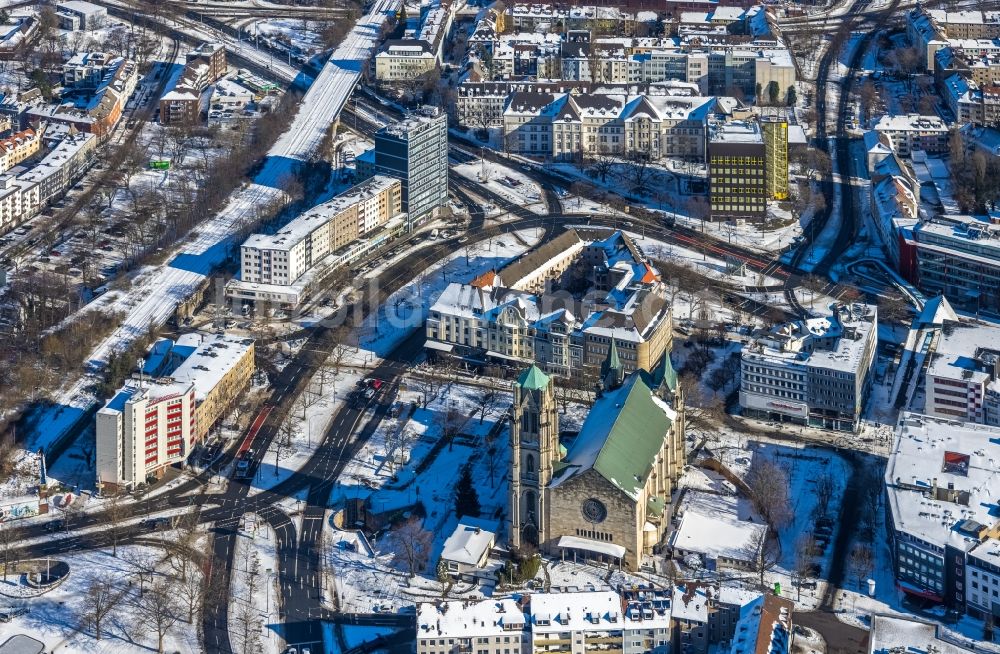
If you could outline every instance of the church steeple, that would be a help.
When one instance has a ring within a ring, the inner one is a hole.
[[[669,352],[664,352],[663,358],[654,375],[654,382],[662,397],[676,394],[678,380],[676,371],[673,367]]]
[[[518,548],[524,545],[536,546],[546,541],[547,488],[560,457],[558,411],[555,399],[553,380],[535,365],[521,372],[513,386],[514,399],[510,433],[511,458],[509,472],[510,486],[508,528],[511,545]]]
[[[612,337],[606,358],[601,367],[601,378],[604,390],[611,390],[620,387],[624,381],[624,369],[619,356],[616,340]]]

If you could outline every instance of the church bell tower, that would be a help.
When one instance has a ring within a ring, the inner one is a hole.
[[[519,376],[513,388],[514,394],[513,414],[511,424],[511,459],[509,473],[510,489],[508,513],[508,530],[511,547],[537,546],[547,539],[548,511],[545,490],[551,480],[554,464],[560,459],[558,415],[552,381],[538,366],[533,365]]]

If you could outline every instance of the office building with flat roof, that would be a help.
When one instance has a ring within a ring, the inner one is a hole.
[[[760,125],[753,121],[733,121],[710,125],[707,150],[708,158],[710,207],[711,220],[750,220],[756,222],[765,220],[768,191],[766,177],[766,148]]]
[[[375,174],[390,176],[402,182],[402,210],[408,214],[408,225],[412,227],[432,217],[437,209],[448,203],[448,158],[447,115],[433,108],[422,114],[414,114],[399,122],[382,128],[375,136]]]

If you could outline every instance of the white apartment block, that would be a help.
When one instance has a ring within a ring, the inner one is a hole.
[[[862,304],[843,305],[835,304],[830,317],[809,319],[776,327],[744,349],[741,360],[740,402],[745,415],[841,431],[856,431],[871,385],[871,374],[877,342],[877,308]]]
[[[512,95],[503,116],[505,146],[510,152],[556,160],[575,160],[599,154],[622,155],[628,153],[642,153],[654,161],[668,156],[697,160],[704,160],[707,123],[709,115],[724,112],[736,103],[730,98],[641,95],[541,93],[525,92]]]
[[[523,604],[511,599],[459,603],[451,602],[439,606],[428,603],[418,605],[417,624],[417,654],[527,654],[558,651],[580,654],[612,649],[629,654],[643,652],[670,652],[671,637],[670,591],[648,593],[653,598],[644,602],[625,603],[620,594],[612,591],[567,593],[537,593],[530,596],[530,604]]]
[[[738,89],[748,96],[755,96],[757,85],[764,91],[772,81],[776,83],[782,99],[796,80],[794,64],[788,49],[776,42],[752,42],[744,44],[734,44],[723,42],[701,46],[686,43],[679,39],[664,39],[659,46],[646,48],[620,43],[618,39],[600,39],[592,43],[564,43],[561,59],[561,79],[607,83],[634,83],[679,80],[698,84],[703,94],[724,95]],[[591,70],[591,64],[595,60],[601,65],[595,70]],[[592,55],[592,49],[598,52],[597,56]]]
[[[401,212],[401,182],[385,176],[375,176],[350,189],[341,195],[306,212],[272,235],[254,234],[241,245],[241,278],[242,282],[286,286],[292,284],[326,257],[387,222]]]
[[[93,134],[79,132],[67,135],[39,162],[29,170],[19,175],[17,181],[38,186],[39,202],[43,203],[64,191],[86,171],[95,156],[99,138]]]
[[[35,183],[16,179],[10,176],[0,177],[0,234],[7,232],[37,212],[41,203],[39,185]]]
[[[218,334],[203,338],[198,334],[188,334],[179,338],[176,344],[165,341],[171,348],[151,353],[151,358],[161,357],[156,364],[159,373],[165,371],[167,375],[155,377],[143,376],[129,380],[98,412],[96,418],[96,470],[98,483],[116,488],[129,488],[161,473],[165,467],[184,461],[212,426],[227,412],[248,383],[254,369],[253,340]]]
[[[886,135],[891,142],[894,150],[901,156],[910,156],[914,150],[921,150],[930,153],[943,153],[948,152],[949,127],[939,116],[927,116],[916,114],[907,115],[884,115],[874,126],[875,131]]]

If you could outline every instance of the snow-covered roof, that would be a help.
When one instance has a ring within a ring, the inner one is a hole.
[[[740,520],[724,515],[706,515],[693,508],[685,513],[672,539],[672,548],[685,553],[696,553],[715,560],[722,558],[734,561],[752,561],[767,532],[766,524]]]
[[[885,482],[893,526],[897,531],[934,546],[941,547],[948,545],[966,552],[980,545],[981,530],[995,526],[996,519],[992,514],[996,499],[1000,494],[1000,478],[996,473],[996,461],[1000,460],[1000,428],[948,420],[904,411],[900,416],[894,444],[885,472]]]
[[[709,141],[713,143],[746,143],[763,144],[763,138],[759,124],[755,121],[735,121],[718,122],[710,124]]]
[[[19,181],[38,183],[52,175],[61,172],[63,168],[82,148],[95,146],[97,136],[93,134],[80,132],[72,135],[68,135],[37,164],[26,172],[18,176]]]
[[[876,328],[877,312],[875,307],[861,303],[854,303],[849,305],[833,304],[831,316],[781,324],[755,341],[753,347],[745,349],[742,356],[746,359],[798,362],[816,368],[857,371],[862,363]]]
[[[1000,343],[1000,327],[988,325],[954,324],[940,334],[932,359],[927,369],[928,377],[958,380],[967,383],[983,383],[991,380],[991,376],[980,356],[982,348],[997,348]],[[948,313],[950,306],[927,318],[952,320]],[[932,322],[927,324],[941,324]]]
[[[169,375],[179,383],[192,382],[195,387],[195,400],[200,403],[216,388],[219,383],[246,355],[253,343],[252,339],[238,337],[222,333],[207,336],[188,358]]]
[[[940,626],[909,617],[881,614],[873,614],[871,621],[871,627],[868,638],[868,654],[893,654],[897,652],[934,652],[938,654],[969,654],[974,649],[960,646],[953,640],[939,638]]]
[[[593,469],[634,501],[638,501],[657,457],[670,433],[671,427],[676,418],[674,409],[658,397],[647,381],[646,373],[637,371],[630,374],[621,387],[607,392],[596,401],[553,479],[552,486],[563,484],[584,472]]]
[[[948,127],[944,120],[937,116],[929,116],[917,114],[883,115],[874,127],[875,130],[889,132],[948,132]]]
[[[338,214],[400,182],[392,177],[376,175],[343,192],[339,195],[304,212],[273,234],[253,234],[243,243],[241,247],[274,250],[290,250],[295,247],[312,232],[326,225]]]
[[[625,621],[622,612],[622,600],[618,593],[610,591],[599,591],[595,592],[581,592],[536,594],[531,597],[531,615],[533,632],[541,634],[557,632],[620,629]],[[669,624],[669,616],[665,622]]]
[[[445,542],[441,555],[442,559],[473,566],[478,565],[495,541],[497,526],[496,521],[469,517],[463,517],[452,534]]]
[[[587,551],[609,556],[619,559],[623,559],[626,553],[626,548],[621,545],[574,536],[565,535],[560,537],[557,546],[562,549],[571,549]]]
[[[959,319],[957,315],[944,295],[940,295],[927,301],[920,315],[916,321],[916,324],[924,326],[937,325],[942,325],[947,322],[958,323]],[[993,338],[997,338],[1000,333],[993,335]],[[996,343],[1000,341],[990,340],[989,342]],[[949,340],[949,334],[944,337]]]
[[[432,638],[451,638],[477,636],[519,635],[527,623],[526,616],[516,600],[508,599],[489,599],[477,601],[425,603],[417,604],[417,639]]]

